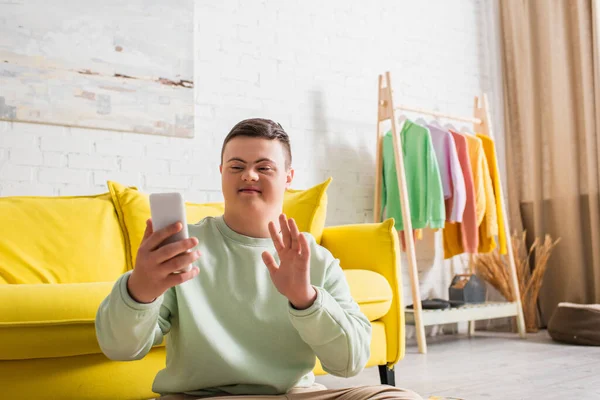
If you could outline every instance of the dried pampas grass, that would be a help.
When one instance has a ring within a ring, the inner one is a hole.
[[[552,241],[550,235],[546,235],[543,242],[537,237],[527,252],[526,232],[512,235],[512,244],[519,287],[527,332],[538,332],[537,309],[537,300],[547,266],[547,263],[553,249],[561,239]],[[477,254],[474,258],[474,266],[479,275],[490,284],[504,297],[509,301],[515,301],[515,297],[510,284],[510,272],[507,258],[500,255],[497,249],[490,253]],[[530,268],[531,261],[535,267]]]

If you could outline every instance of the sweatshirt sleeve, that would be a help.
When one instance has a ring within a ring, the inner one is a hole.
[[[346,377],[354,376],[362,371],[370,356],[370,347],[372,328],[370,323],[351,296],[349,286],[337,259],[335,259],[327,266],[324,287],[315,287],[317,291],[317,298],[313,305],[305,310],[297,310],[289,306],[291,322],[302,338],[313,350],[320,361],[325,371],[335,376]]]
[[[165,304],[165,298],[172,296],[172,290],[168,291],[151,303],[145,304],[136,302],[129,294],[127,288],[127,283],[131,270],[118,279],[111,292],[100,305],[96,317],[96,334],[99,345],[102,351],[109,359],[123,361],[140,360],[147,354],[153,346],[161,343],[165,334],[169,332],[171,326],[170,321],[171,312]]]

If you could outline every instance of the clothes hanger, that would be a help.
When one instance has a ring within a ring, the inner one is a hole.
[[[412,122],[408,117],[406,114],[403,113],[396,117],[397,118],[396,120],[398,124],[398,134],[400,134],[402,132],[404,125],[406,121]]]
[[[463,124],[459,130],[456,131],[466,135],[475,136],[475,133],[471,127],[464,125]]]
[[[422,117],[420,117],[415,120],[415,123],[421,125],[421,126],[426,128],[428,124],[430,124],[431,123],[427,121]]]
[[[434,118],[427,124],[433,126],[434,126],[441,129],[444,129],[441,124],[438,118]]]

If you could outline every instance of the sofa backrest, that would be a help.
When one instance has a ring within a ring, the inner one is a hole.
[[[127,270],[127,266],[124,236],[110,193],[105,193],[100,195],[59,197],[0,197],[0,284],[68,283],[113,281]]]
[[[20,197],[0,197],[0,284],[76,283],[95,282],[113,282],[121,275],[135,266],[136,254],[144,232],[146,219],[150,217],[148,194],[140,192],[134,187],[126,187],[116,182],[108,181],[109,193],[85,196],[41,197],[28,196]],[[300,230],[311,233],[319,243],[325,224],[327,204],[326,190],[331,182],[331,178],[306,190],[288,190],[285,195],[283,211],[290,217],[294,217]],[[186,203],[188,223],[194,223],[209,215],[222,215],[225,205],[221,203],[195,204]]]

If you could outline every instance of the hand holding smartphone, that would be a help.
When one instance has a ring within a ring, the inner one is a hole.
[[[150,194],[151,219],[147,220],[144,236],[137,252],[137,256],[134,268],[127,282],[127,288],[130,295],[135,301],[142,303],[151,303],[168,289],[192,279],[199,273],[198,268],[193,267],[193,262],[200,257],[200,251],[192,251],[198,244],[198,239],[189,237],[183,197],[178,193]]]
[[[178,222],[182,223],[182,229],[178,232],[164,240],[159,247],[172,243],[187,239],[189,238],[186,215],[185,204],[183,197],[180,193],[154,193],[149,196],[153,231],[158,231]],[[192,263],[183,269],[173,273],[189,272],[192,267]]]

